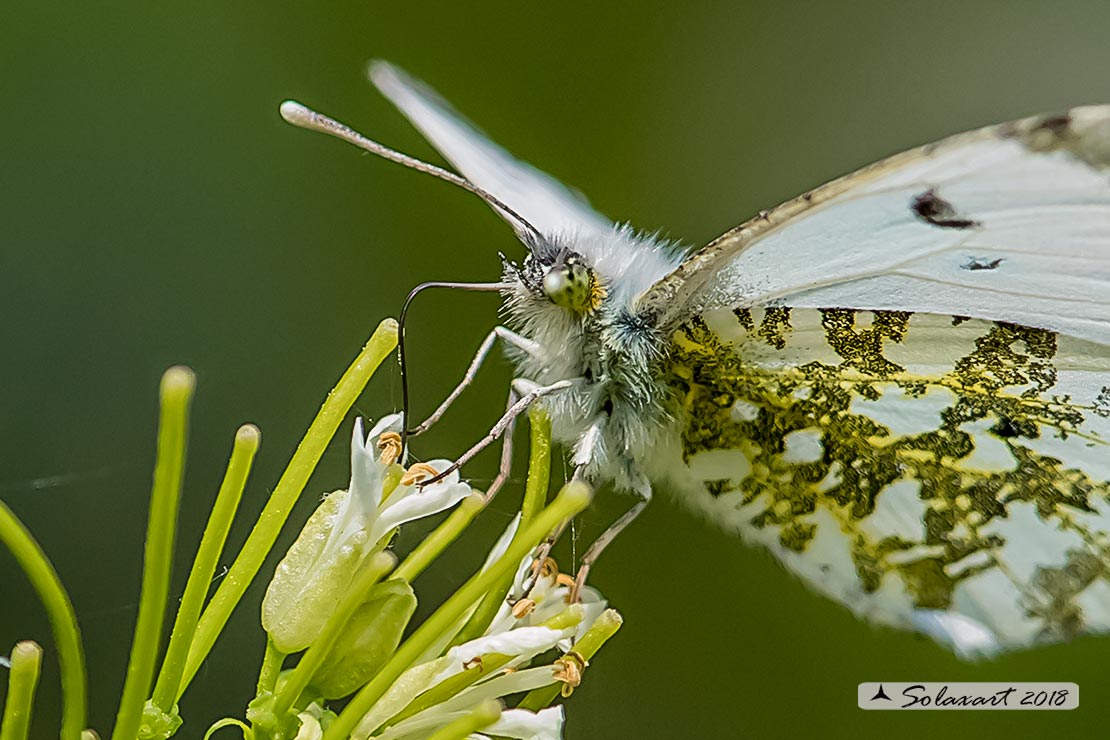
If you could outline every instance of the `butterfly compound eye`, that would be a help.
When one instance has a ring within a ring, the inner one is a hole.
[[[568,259],[549,268],[543,278],[543,291],[552,302],[577,313],[587,313],[597,308],[604,294],[593,270],[575,258]]]

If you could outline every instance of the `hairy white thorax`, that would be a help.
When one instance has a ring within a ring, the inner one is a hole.
[[[553,303],[537,288],[535,277],[529,282],[527,271],[542,269],[540,265],[506,265],[505,318],[508,325],[541,347],[539,357],[509,346],[508,352],[520,376],[542,386],[565,380],[575,381],[570,389],[542,400],[551,417],[554,438],[574,451],[590,479],[612,481],[620,488],[633,488],[644,479],[643,464],[655,439],[674,418],[666,404],[667,392],[657,381],[661,339],[651,327],[637,320],[634,301],[650,286],[675,269],[683,254],[669,243],[650,235],[639,235],[624,224],[607,230],[557,234],[540,253],[558,253],[565,250],[580,254],[599,279],[602,296],[595,310],[581,315]]]

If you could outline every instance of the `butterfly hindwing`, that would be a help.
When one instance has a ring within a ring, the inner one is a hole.
[[[773,307],[764,309],[709,310],[689,320],[675,333],[668,376],[681,401],[681,442],[665,466],[686,499],[719,523],[765,545],[807,583],[873,621],[926,631],[968,655],[1110,629],[1110,387],[1110,357],[1101,345],[1018,325],[932,314]]]

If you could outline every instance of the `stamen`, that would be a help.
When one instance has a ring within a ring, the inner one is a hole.
[[[584,670],[589,664],[581,655],[571,650],[564,657],[557,660],[553,664],[556,668],[553,676],[555,680],[563,682],[560,693],[563,698],[568,698],[581,683]]]
[[[540,564],[539,571],[540,577],[547,578],[554,578],[558,576],[560,572],[556,561],[550,557],[546,557]]]
[[[438,471],[433,467],[426,463],[414,463],[400,480],[400,485],[406,486],[410,486],[425,478],[438,475]]]
[[[402,450],[401,435],[395,432],[385,432],[378,438],[377,447],[381,451],[380,462],[384,465],[388,466],[393,464],[400,457]]]
[[[530,598],[523,598],[515,603],[512,607],[511,612],[514,618],[519,620],[531,614],[536,609],[536,602]]]

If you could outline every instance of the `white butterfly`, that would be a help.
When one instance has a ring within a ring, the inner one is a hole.
[[[924,631],[966,657],[1110,629],[1110,106],[1086,107],[982,129],[901,154],[824,185],[753,219],[685,258],[670,246],[608,221],[556,180],[510,157],[457,115],[431,91],[385,63],[376,63],[370,78],[468,180],[406,158],[296,104],[285,103],[282,113],[292,122],[333,133],[397,161],[446,177],[483,196],[516,230],[529,252],[520,265],[505,261],[502,289],[509,325],[493,331],[467,374],[469,379],[496,338],[504,339],[519,371],[517,403],[494,431],[502,432],[516,412],[543,395],[557,439],[573,447],[579,474],[637,493],[641,501],[587,554],[587,564],[650,498],[653,486],[669,490],[725,527],[764,545],[807,583],[871,621]]]

